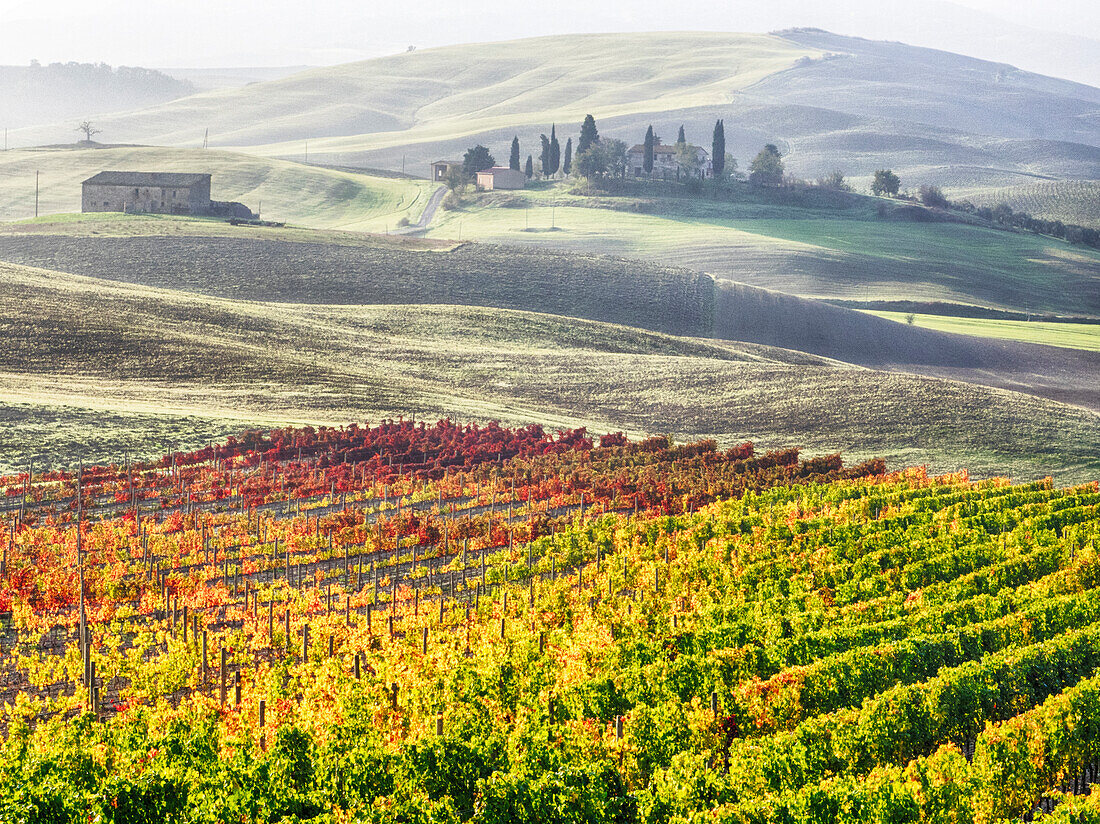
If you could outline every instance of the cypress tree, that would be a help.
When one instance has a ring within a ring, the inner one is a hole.
[[[520,150],[518,136],[514,136],[511,147],[509,166],[512,169],[517,170],[521,170],[520,161]]]
[[[533,157],[529,154],[526,161],[525,170],[525,176],[529,179],[533,177]]]
[[[652,173],[654,165],[654,151],[655,139],[651,124],[647,129],[644,141],[644,152],[643,167],[646,174],[648,175]]]
[[[723,119],[717,119],[714,129],[712,143],[712,164],[713,174],[716,179],[722,177],[724,172],[726,148],[725,147],[724,124]]]
[[[556,174],[560,166],[560,145],[556,136],[556,125],[552,123],[552,130],[550,138],[549,153],[549,175]]]
[[[594,143],[599,141],[599,136],[593,116],[590,114],[585,117],[582,125],[580,135],[577,146],[577,154],[584,152]]]
[[[566,175],[570,174],[572,166],[572,139],[570,136],[567,140],[562,168],[563,173]]]
[[[677,144],[685,144],[686,142],[685,133],[683,124],[681,124],[679,128],[677,140]]]
[[[541,168],[541,172],[544,177],[549,176],[550,154],[550,142],[546,135],[540,135],[541,143],[541,152],[540,156]]]

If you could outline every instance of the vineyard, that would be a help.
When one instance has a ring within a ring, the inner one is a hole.
[[[1100,183],[1089,180],[1042,180],[1037,182],[993,189],[961,189],[960,194],[978,206],[993,208],[1003,203],[1018,212],[1026,212],[1039,218],[1100,228],[1100,224],[1095,205],[1100,192]]]
[[[662,436],[634,442],[622,436],[398,420],[372,426],[251,432],[196,452],[67,472],[35,469],[0,479],[0,698],[6,715],[0,753],[0,822],[213,822],[314,820],[334,822],[893,822],[1100,821],[1100,773],[1100,488],[931,476],[918,468],[889,474],[881,459],[846,467],[838,455],[803,459],[796,449],[758,454],[749,442],[723,451],[709,440],[679,445]]]

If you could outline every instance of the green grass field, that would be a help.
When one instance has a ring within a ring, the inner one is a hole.
[[[194,237],[211,238],[250,238],[259,240],[330,244],[353,248],[370,248],[418,251],[449,250],[458,246],[458,242],[423,238],[408,234],[383,234],[331,229],[312,229],[299,226],[263,227],[244,225],[233,226],[223,219],[151,214],[91,213],[65,213],[0,224],[0,237],[32,237],[38,235],[63,236],[69,238],[124,238],[143,237],[176,238]]]
[[[541,191],[531,195],[471,196],[465,209],[439,212],[427,236],[540,246],[642,258],[698,269],[719,277],[807,297],[858,300],[937,300],[1023,311],[1100,316],[1100,253],[1037,235],[1007,232],[954,223],[926,223],[878,219],[870,206],[829,212],[749,200],[732,204],[672,199],[647,204],[656,214],[625,211],[640,200],[633,198],[601,198],[596,203],[620,208],[585,208],[583,199]]]
[[[954,333],[996,338],[1095,351],[1100,351],[1100,324],[1033,322],[991,319],[967,318],[929,314],[914,314],[914,324],[925,328]],[[871,314],[901,323],[907,323],[908,313],[872,310]]]
[[[129,147],[125,148],[13,150],[0,154],[0,221],[33,218],[35,200],[35,172],[39,171],[39,215],[80,212],[81,181],[103,170],[146,171],[203,171],[212,173],[212,199],[241,201],[266,219],[319,228],[381,232],[396,228],[401,217],[416,222],[434,187],[425,181],[377,177],[214,150]]]

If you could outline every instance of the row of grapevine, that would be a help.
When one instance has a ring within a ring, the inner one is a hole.
[[[0,595],[11,612],[0,634],[0,693],[8,728],[0,753],[0,820],[69,821],[505,821],[986,821],[1048,808],[1053,820],[1088,815],[1087,784],[1100,730],[1092,719],[1100,661],[1100,490],[928,476],[918,469],[887,475],[878,461],[845,469],[838,459],[650,441],[498,428],[431,427],[401,423],[376,428],[274,432],[147,464],[33,476],[43,493],[11,511],[0,572]],[[135,505],[130,478],[141,476],[161,500]]]

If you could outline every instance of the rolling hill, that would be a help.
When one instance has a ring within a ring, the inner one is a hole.
[[[603,133],[637,142],[649,123],[669,139],[682,122],[690,139],[707,145],[715,118],[725,117],[728,150],[745,162],[767,140],[783,146],[791,172],[812,177],[838,166],[859,180],[887,163],[909,184],[931,181],[944,185],[1003,186],[1046,177],[1100,178],[1100,90],[945,52],[834,35],[817,30],[794,30],[771,35],[686,32],[565,36],[438,48],[313,70],[264,83],[212,92],[102,120],[105,140],[195,146],[209,127],[212,143],[272,156],[304,158],[308,139],[310,157],[332,163],[394,168],[425,169],[428,162],[481,142],[503,155],[513,134],[518,134],[526,154],[553,122],[564,137],[576,129],[586,112],[596,115]],[[15,134],[22,145],[58,140],[59,129],[34,129]]]
[[[0,413],[7,435],[0,449],[0,467],[68,464],[77,459],[117,461],[124,454],[153,454],[166,445],[195,446],[250,426],[297,423],[334,424],[414,414],[421,420],[449,416],[562,426],[713,437],[725,444],[752,439],[762,447],[798,444],[818,453],[843,449],[849,457],[884,455],[895,465],[926,463],[937,469],[1078,480],[1096,477],[1100,444],[1096,414],[1044,399],[951,381],[863,369],[783,349],[662,334],[594,321],[478,306],[344,305],[288,303],[226,298],[118,282],[0,263],[0,329],[10,344],[0,355]]]
[[[768,139],[782,143],[789,170],[809,176],[839,165],[852,177],[889,164],[909,183],[925,179],[983,190],[1040,177],[1100,178],[1100,91],[940,52],[803,31],[775,35],[594,35],[424,50],[200,95],[101,123],[106,137],[178,146],[19,150],[0,156],[0,217],[27,217],[35,170],[41,173],[40,212],[74,211],[82,178],[106,168],[212,171],[215,197],[262,206],[263,216],[312,228],[273,231],[157,217],[79,216],[0,228],[0,260],[6,261],[5,333],[21,342],[4,369],[5,421],[57,459],[64,439],[79,441],[84,454],[155,447],[191,428],[199,441],[255,423],[334,423],[403,411],[647,432],[670,427],[687,434],[786,446],[792,438],[813,450],[885,454],[899,462],[1032,476],[1046,466],[1077,480],[1095,472],[1100,354],[913,327],[813,300],[946,302],[1052,314],[1100,316],[1100,255],[1061,242],[915,215],[912,207],[848,195],[821,204],[746,190],[726,202],[663,196],[579,197],[562,185],[539,185],[522,194],[479,196],[437,217],[424,238],[377,237],[331,230],[383,231],[419,216],[433,187],[422,181],[363,174],[338,164],[417,168],[481,140],[498,152],[519,132],[524,150],[555,120],[562,138],[591,110],[605,135],[638,136],[647,122],[668,136],[683,122],[691,139],[706,143],[715,117],[726,117],[728,146],[743,159]],[[97,414],[108,422],[104,443],[91,443],[79,430]],[[233,151],[193,149],[199,123]],[[1024,115],[1038,106],[1048,113],[1040,132]]]
[[[743,89],[805,56],[819,56],[819,52],[769,35],[681,34],[574,36],[431,49],[307,71],[282,79],[233,90],[195,95],[177,107],[152,107],[140,113],[103,120],[103,129],[120,140],[194,146],[208,126],[215,146],[252,146],[313,138],[372,135],[385,146],[419,142],[431,134],[437,140],[523,123],[578,120],[589,110],[608,116],[724,103],[733,90]]]
[[[165,236],[151,220],[144,232],[112,237],[109,227],[94,236],[66,236],[63,223],[50,235],[44,226],[31,233],[17,225],[0,234],[0,260],[182,293],[228,299],[331,306],[384,305],[449,305],[550,313],[554,315],[629,326],[664,334],[763,344],[877,369],[916,373],[1023,391],[1100,411],[1100,353],[983,339],[906,326],[851,310],[710,277],[697,271],[611,257],[469,243],[427,252],[404,247],[399,242],[364,245],[353,236],[304,234],[270,238],[247,228],[236,236]]]
[[[738,186],[728,203],[699,198],[646,196],[646,187],[638,187],[636,196],[576,197],[560,186],[539,186],[520,193],[490,193],[469,197],[463,208],[438,214],[426,235],[436,238],[456,238],[640,258],[709,273],[716,277],[801,296],[861,303],[898,300],[951,303],[1072,316],[1100,316],[1100,252],[1034,234],[1006,232],[958,222],[890,201],[818,191],[769,193]]]
[[[211,150],[140,147],[110,147],[102,148],[61,148],[0,152],[0,220],[24,219],[34,215],[36,172],[40,172],[39,214],[80,212],[81,181],[102,170],[153,171],[210,171],[214,199],[239,201],[262,212],[263,218],[325,228],[383,231],[405,217],[415,222],[425,206],[432,187],[423,181],[374,176],[228,152]]]
[[[72,140],[75,127],[81,120],[110,112],[122,112],[161,103],[193,94],[197,88],[190,82],[155,70],[129,66],[112,67],[102,63],[60,62],[42,65],[35,61],[29,66],[0,65],[0,124],[11,129],[72,119],[65,140]]]
[[[0,751],[0,818],[158,820],[596,821],[881,822],[1099,819],[1100,792],[1077,798],[1097,776],[1100,699],[1100,252],[900,198],[871,198],[831,186],[539,180],[520,192],[470,192],[365,169],[454,155],[477,139],[497,147],[596,112],[604,135],[637,135],[644,124],[701,135],[725,115],[735,153],[774,139],[801,175],[841,166],[858,181],[877,165],[982,195],[1092,216],[1100,166],[1100,91],[926,49],[799,30],[772,35],[597,35],[436,49],[215,91],[112,119],[103,127],[174,145],[20,149],[0,155],[0,219],[57,213],[0,224],[0,483],[9,528],[0,531],[0,703],[11,738]],[[215,198],[241,200],[281,223],[143,214],[76,214],[82,178],[107,168],[211,171]],[[224,148],[186,146],[207,120]],[[959,312],[957,316],[877,314],[848,307]],[[292,159],[308,137],[315,166]]]
[[[661,188],[638,186],[615,197],[576,195],[567,184],[538,183],[521,193],[488,193],[467,199],[462,208],[436,212],[426,235],[448,243],[461,239],[649,259],[663,264],[689,267],[719,278],[810,298],[877,304],[890,301],[941,302],[1043,314],[1100,317],[1100,253],[1034,234],[999,231],[963,224],[895,202],[819,190],[767,192],[737,186],[723,199],[662,196]],[[242,201],[271,219],[314,228],[392,232],[403,218],[416,223],[435,187],[423,181],[381,176],[219,150],[118,147],[114,148],[15,150],[0,154],[0,219],[28,218],[33,214],[35,173],[40,172],[39,212],[45,215],[79,210],[80,181],[103,169],[211,171],[215,198]],[[1089,210],[1087,184],[1064,183],[1064,191],[1074,192],[1079,213]],[[161,232],[187,223],[161,222]]]

